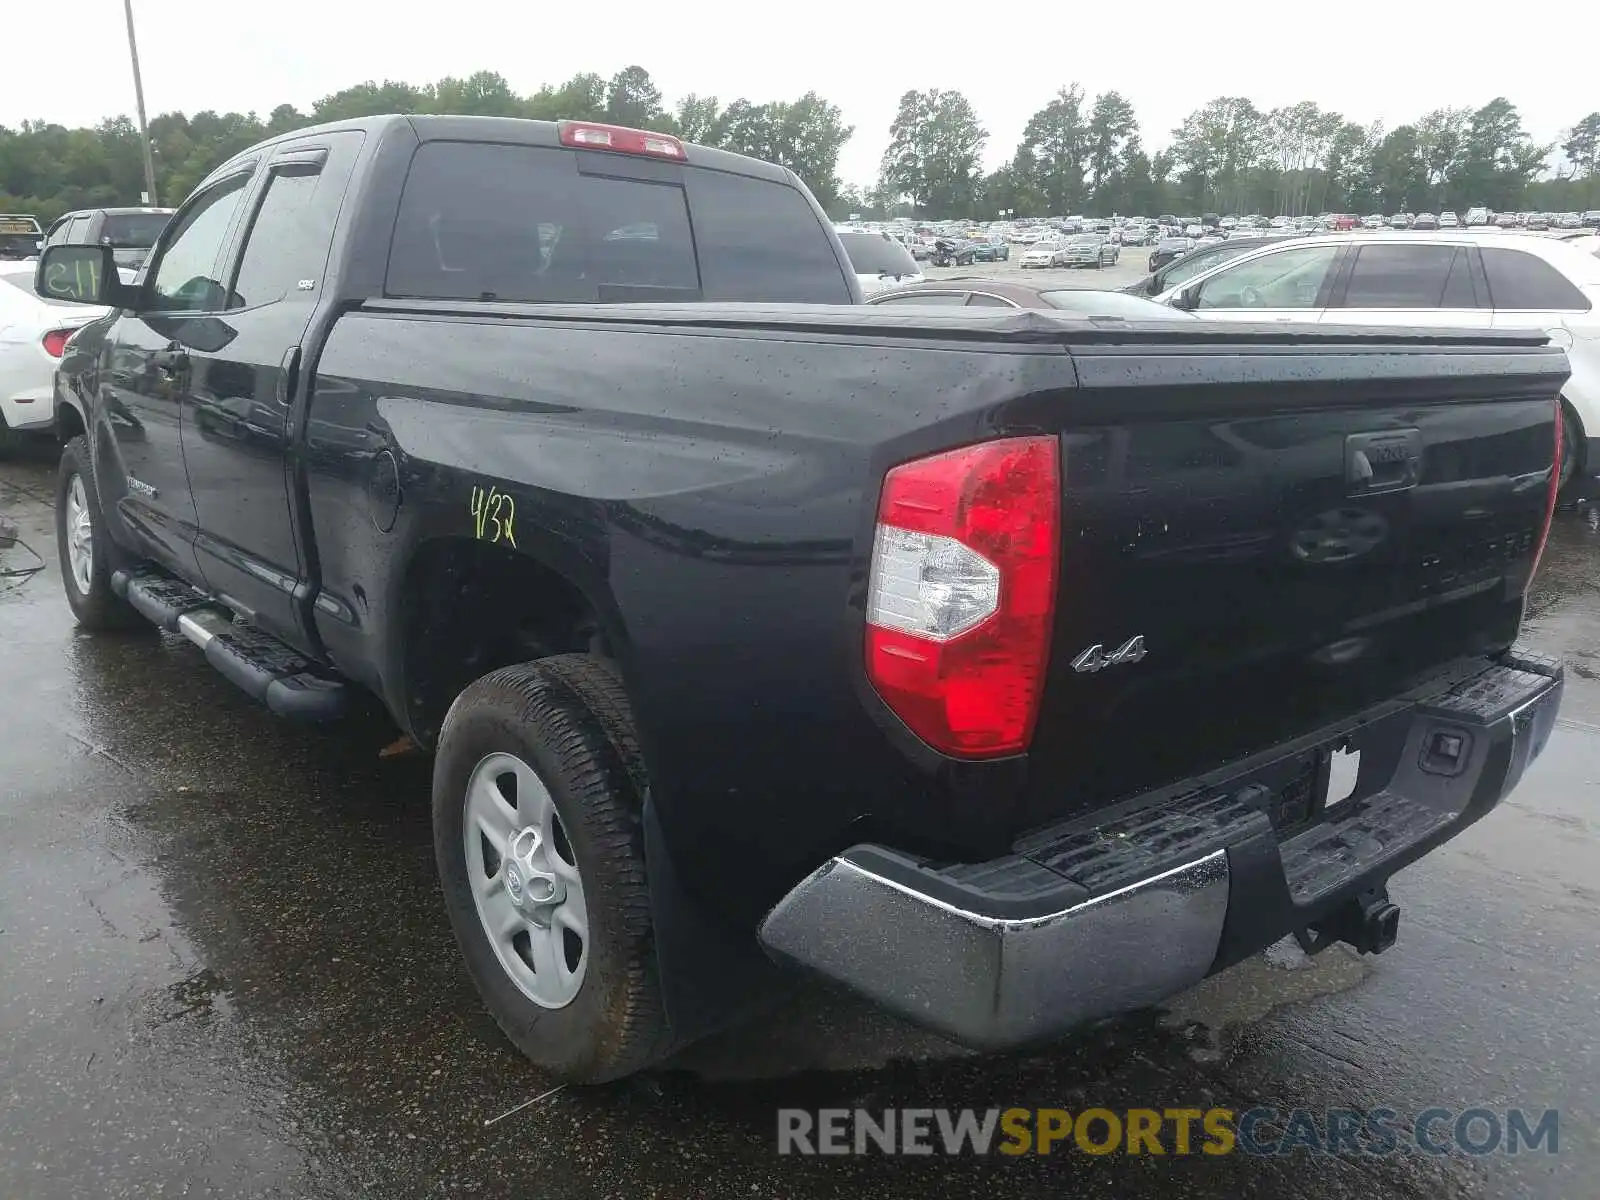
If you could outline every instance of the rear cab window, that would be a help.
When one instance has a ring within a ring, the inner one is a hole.
[[[417,149],[404,188],[389,259],[386,294],[398,297],[545,302],[593,302],[727,300],[850,302],[851,293],[822,225],[800,191],[781,184],[677,164],[648,164],[617,155],[616,175],[606,174],[608,155],[560,148],[466,142],[429,142]],[[832,280],[824,287],[823,263]]]

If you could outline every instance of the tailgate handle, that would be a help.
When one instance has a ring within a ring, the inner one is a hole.
[[[1421,475],[1423,443],[1420,430],[1414,428],[1353,434],[1348,436],[1345,443],[1345,476],[1348,496],[1366,496],[1409,489],[1419,482]]]

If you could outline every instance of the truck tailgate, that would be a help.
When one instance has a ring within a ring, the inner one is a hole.
[[[1052,660],[1030,758],[1029,818],[1067,815],[1225,762],[1354,713],[1468,657],[1510,646],[1546,520],[1564,356],[1531,346],[1381,344],[1332,332],[1306,347],[1089,344],[1072,348],[1081,386],[1061,436],[1062,546]]]

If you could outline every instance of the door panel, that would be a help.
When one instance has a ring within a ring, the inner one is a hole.
[[[289,414],[300,372],[300,344],[319,300],[338,213],[364,136],[354,131],[314,137],[284,145],[269,160],[248,205],[248,219],[231,265],[228,309],[218,315],[215,344],[189,352],[196,364],[189,417],[183,431],[185,459],[198,517],[197,557],[209,587],[257,624],[303,650],[312,648],[299,617],[300,602],[309,590],[308,566],[297,542],[291,504]]]
[[[194,582],[202,580],[193,550],[198,518],[184,463],[181,428],[184,399],[192,387],[191,362],[181,339],[194,337],[192,326],[205,323],[204,309],[220,301],[219,265],[251,175],[248,169],[219,183],[186,205],[165,236],[138,314],[124,313],[107,334],[95,439],[96,469],[103,504],[114,505],[146,554]]]

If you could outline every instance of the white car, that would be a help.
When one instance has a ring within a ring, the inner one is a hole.
[[[889,234],[847,230],[837,230],[839,238],[852,263],[864,296],[870,296],[886,288],[924,281],[924,276],[910,251]]]
[[[1041,240],[1033,243],[1022,253],[1019,266],[1024,269],[1035,268],[1048,268],[1060,265],[1062,242]]]
[[[1438,221],[1441,229],[1454,229],[1460,227],[1460,222],[1456,213],[1452,212],[1444,212],[1439,214]]]
[[[53,398],[54,375],[69,336],[79,328],[109,311],[103,308],[43,299],[33,292],[35,263],[0,262],[0,450],[18,434],[49,431],[54,425]]]
[[[1562,484],[1600,473],[1600,259],[1578,239],[1566,241],[1543,235],[1509,232],[1488,240],[1463,232],[1321,235],[1278,243],[1230,260],[1161,294],[1156,299],[1208,318],[1261,322],[1453,328],[1536,329],[1565,349],[1572,373],[1562,392],[1565,409]]]

